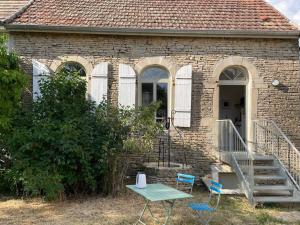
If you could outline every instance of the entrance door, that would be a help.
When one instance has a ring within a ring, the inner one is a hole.
[[[220,93],[219,118],[220,120],[229,119],[233,122],[240,134],[243,139],[245,140],[246,132],[246,103],[245,105],[246,99],[246,86],[244,85],[224,85],[220,86]]]
[[[247,102],[250,99],[246,99],[247,93],[248,75],[246,69],[239,67],[229,67],[222,72],[220,76],[219,85],[219,94],[220,92],[219,101],[219,117],[222,121],[222,119],[229,119],[233,122],[240,134],[243,139],[246,140],[247,132],[247,117],[248,113]]]

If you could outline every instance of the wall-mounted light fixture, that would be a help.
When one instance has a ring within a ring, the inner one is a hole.
[[[277,80],[273,80],[272,83],[273,86],[275,87],[279,85],[281,83]]]

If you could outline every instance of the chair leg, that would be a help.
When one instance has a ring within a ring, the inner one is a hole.
[[[210,225],[209,224],[212,219],[212,215],[211,213],[206,223],[206,225]]]
[[[199,218],[200,223],[204,225],[209,225],[209,224],[211,220],[213,215],[211,215],[213,214],[208,212],[207,211],[208,215],[204,215],[204,212],[199,212],[198,210],[197,214]]]
[[[193,185],[192,185],[190,190],[190,194],[192,194],[193,189]]]

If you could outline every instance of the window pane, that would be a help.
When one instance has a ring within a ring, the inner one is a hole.
[[[168,79],[168,72],[165,70],[158,67],[152,67],[145,70],[142,75],[142,81],[146,81],[157,82],[160,80],[164,79]]]
[[[78,63],[74,62],[68,62],[64,64],[62,68],[62,71],[69,73],[77,73],[82,77],[86,77],[86,73],[82,65]]]
[[[143,83],[142,86],[142,105],[144,106],[148,105],[153,102],[153,84],[151,83]]]
[[[220,80],[247,80],[246,72],[243,70],[239,68],[228,68],[226,69],[222,72],[220,76]]]
[[[160,83],[158,84],[157,85],[157,101],[161,103],[161,104],[158,110],[157,111],[157,119],[162,120],[167,118],[168,113],[167,108],[168,110],[168,84],[166,83]]]

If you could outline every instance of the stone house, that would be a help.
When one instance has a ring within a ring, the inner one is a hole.
[[[130,106],[145,105],[153,101],[162,101],[161,106],[156,115],[157,120],[164,121],[170,117],[172,122],[171,131],[173,151],[172,156],[174,161],[182,162],[183,156],[195,174],[202,176],[210,172],[210,164],[220,159],[228,163],[238,175],[238,182],[243,186],[249,199],[256,190],[250,183],[241,163],[236,161],[247,161],[253,170],[253,163],[259,159],[250,159],[249,152],[260,152],[265,161],[277,159],[286,168],[286,158],[293,154],[288,174],[281,174],[285,180],[280,186],[297,188],[300,181],[300,160],[292,143],[300,143],[300,85],[298,40],[300,32],[288,19],[263,0],[212,0],[124,0],[120,1],[72,0],[31,0],[24,8],[5,20],[4,26],[9,35],[9,48],[18,52],[22,59],[28,74],[32,74],[32,97],[39,95],[38,80],[63,68],[78,71],[88,82],[88,97],[99,103],[105,97],[112,103]],[[287,147],[279,147],[285,158],[277,155],[265,148],[257,149],[263,141],[266,146],[275,146],[274,138],[265,120],[272,121],[277,137],[294,150],[287,152]],[[244,159],[239,158],[231,152],[242,152]],[[220,152],[225,152],[231,161],[222,158]],[[258,132],[263,126],[265,130]]]

